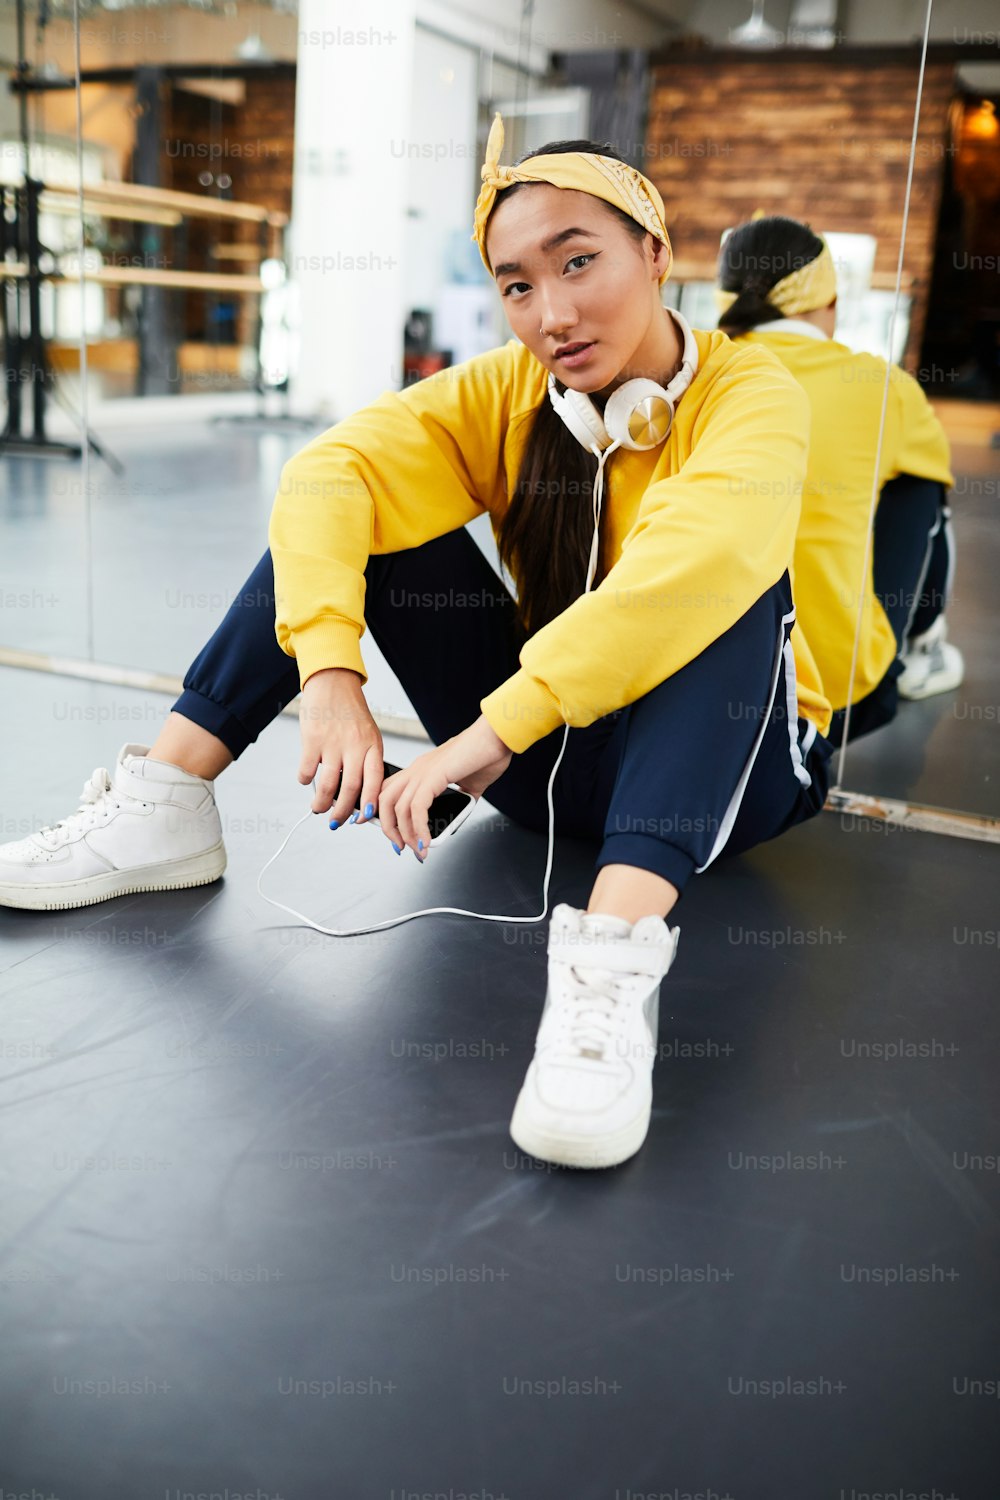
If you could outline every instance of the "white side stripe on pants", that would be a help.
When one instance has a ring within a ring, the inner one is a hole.
[[[732,832],[755,761],[768,726],[776,697],[780,669],[784,662],[786,690],[786,707],[792,767],[795,776],[804,786],[811,786],[812,780],[803,763],[803,751],[807,752],[816,734],[815,726],[811,722],[800,749],[798,738],[797,684],[793,652],[790,640],[785,638],[785,625],[794,626],[796,616],[794,608],[782,617],[781,630],[776,647],[768,705],[747,761],[726,811],[710,854],[705,863],[696,869],[696,873],[701,873],[718,857]]]

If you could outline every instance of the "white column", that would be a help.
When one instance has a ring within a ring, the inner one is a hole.
[[[301,348],[292,393],[294,410],[339,420],[401,382],[404,322],[407,313],[402,259],[405,253],[408,161],[399,143],[410,139],[416,0],[381,0],[377,7],[350,6],[342,0],[299,0],[293,201],[288,247],[290,277],[299,289]]]

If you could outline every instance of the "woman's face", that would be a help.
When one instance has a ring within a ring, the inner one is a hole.
[[[649,233],[639,242],[602,200],[586,193],[539,182],[508,196],[502,192],[489,221],[485,246],[512,331],[563,385],[587,394],[605,391],[636,375],[646,375],[661,367],[665,322],[659,292],[659,278],[669,263],[666,246]]]

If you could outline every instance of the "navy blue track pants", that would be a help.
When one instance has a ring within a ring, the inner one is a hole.
[[[932,625],[947,603],[954,564],[954,543],[949,523],[951,513],[946,503],[946,487],[939,482],[904,474],[886,482],[881,491],[875,517],[872,557],[873,590],[883,606],[901,653],[908,638],[919,636]],[[897,655],[879,684],[851,708],[848,739],[852,741],[893,720],[898,707],[897,680],[903,670],[903,662]],[[837,709],[827,734],[838,748],[843,737],[844,709]]]

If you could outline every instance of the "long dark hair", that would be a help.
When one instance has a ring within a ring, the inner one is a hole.
[[[717,268],[718,284],[722,290],[740,294],[720,318],[719,329],[733,337],[760,324],[782,318],[784,314],[767,297],[778,281],[814,260],[823,249],[823,241],[806,225],[796,220],[780,216],[766,216],[741,224],[728,235],[720,251]]]
[[[552,407],[547,395],[534,413],[523,453],[516,486],[496,535],[500,561],[518,581],[517,625],[522,641],[558,615],[583,593],[593,537],[593,489],[598,461],[581,446]],[[613,146],[586,140],[555,141],[521,157],[519,162],[541,154],[587,152],[624,160]],[[599,200],[641,242],[648,232],[638,222],[614,206]],[[497,204],[532,184],[516,183],[497,196]],[[593,586],[601,580],[599,568]]]

